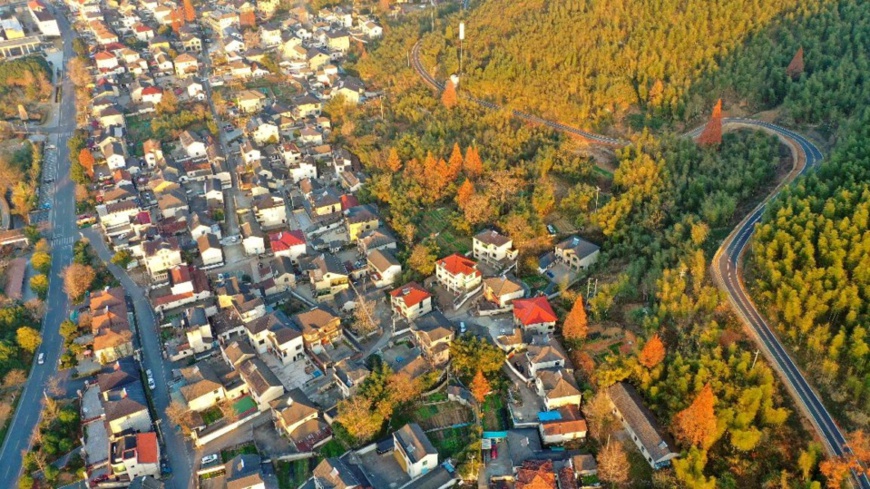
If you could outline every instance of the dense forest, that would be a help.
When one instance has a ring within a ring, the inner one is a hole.
[[[578,126],[603,129],[621,125],[626,116],[638,108],[652,108],[670,114],[684,114],[685,94],[700,78],[717,69],[719,60],[735,50],[749,36],[762,30],[773,19],[807,15],[818,7],[818,1],[800,2],[793,0],[738,0],[696,1],[670,0],[651,2],[628,0],[600,2],[586,0],[515,2],[487,0],[467,14],[462,73],[462,84],[472,92]],[[459,70],[458,16],[454,16],[438,36],[427,37],[425,46],[430,66],[437,64],[437,75],[443,78]],[[786,59],[780,73],[766,73],[784,84]],[[763,59],[770,60],[772,56],[766,52]]]
[[[781,336],[789,341],[808,373],[833,402],[828,403],[855,426],[870,428],[870,291],[870,149],[866,146],[870,133],[870,113],[865,112],[854,124],[854,128],[819,170],[786,190],[771,206],[753,241],[752,260],[757,275],[754,285],[759,293],[756,297],[776,323]]]

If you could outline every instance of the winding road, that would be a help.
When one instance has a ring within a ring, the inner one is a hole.
[[[823,157],[821,151],[805,137],[791,130],[763,121],[741,118],[725,118],[722,127],[746,128],[763,131],[776,136],[791,149],[794,159],[794,168],[766,199],[752,210],[729,235],[715,254],[712,265],[714,277],[719,287],[728,294],[729,301],[752,335],[769,361],[776,369],[794,400],[806,417],[810,420],[831,456],[841,456],[850,452],[845,437],[828,411],[797,365],[792,359],[770,326],[754,305],[744,285],[742,275],[742,258],[757,224],[761,219],[768,203],[779,194],[782,188],[817,166]],[[513,109],[511,114],[520,119],[549,127],[555,130],[582,137],[592,143],[615,147],[626,145],[627,141],[600,135]],[[409,62],[426,84],[437,90],[443,90],[444,84],[435,79],[423,66],[419,58],[421,45],[419,40],[411,50]],[[459,96],[492,110],[499,110],[500,106],[460,91]],[[860,489],[870,489],[870,478],[853,472],[855,482]],[[687,136],[696,138],[704,127],[689,132]]]

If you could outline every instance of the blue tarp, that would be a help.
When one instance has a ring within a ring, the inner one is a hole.
[[[507,431],[483,431],[483,439],[503,439],[507,437]]]
[[[557,411],[549,411],[547,412],[539,412],[538,417],[539,421],[544,422],[561,420],[562,418],[561,413]]]

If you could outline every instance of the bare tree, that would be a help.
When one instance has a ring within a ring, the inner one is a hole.
[[[356,333],[364,336],[378,329],[378,324],[375,319],[374,314],[374,305],[358,293],[355,308],[352,328]]]
[[[218,403],[218,406],[222,414],[224,420],[230,423],[237,421],[238,415],[229,399],[225,399]]]
[[[584,405],[583,410],[586,417],[590,435],[597,440],[602,441],[608,437],[614,430],[616,425],[616,420],[611,411],[610,402],[603,391],[599,391],[591,400]]]
[[[630,467],[626,453],[621,443],[609,440],[599,453],[597,458],[598,468],[598,475],[601,480],[618,486],[627,482],[629,477],[629,469]]]

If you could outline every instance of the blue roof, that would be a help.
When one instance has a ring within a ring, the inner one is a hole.
[[[507,438],[508,431],[483,431],[483,439],[500,439]]]
[[[556,411],[550,411],[546,412],[538,412],[538,420],[544,422],[561,420],[562,416],[560,412]]]

